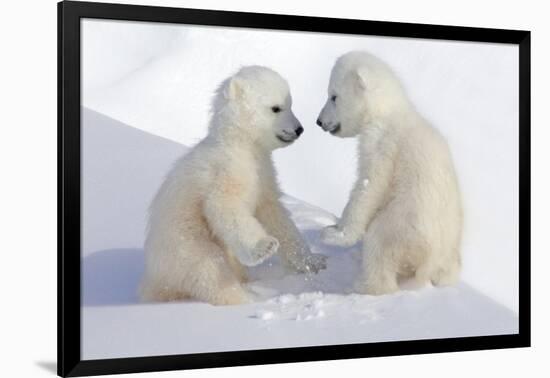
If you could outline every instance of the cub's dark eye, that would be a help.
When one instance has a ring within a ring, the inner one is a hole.
[[[336,95],[332,95],[334,96],[330,96],[332,97],[330,98],[332,102],[336,102],[337,96]]]
[[[279,113],[281,110],[282,109],[278,106],[274,106],[270,109],[275,113]]]

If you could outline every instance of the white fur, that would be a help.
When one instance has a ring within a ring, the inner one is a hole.
[[[449,149],[445,140],[414,108],[396,76],[387,65],[372,55],[362,52],[351,52],[339,58],[332,70],[329,87],[329,97],[319,117],[320,127],[338,137],[359,137],[359,161],[358,178],[347,205],[338,224],[323,230],[322,237],[325,243],[347,247],[363,239],[363,272],[356,282],[356,290],[369,294],[384,294],[399,290],[398,278],[414,276],[420,283],[431,282],[436,285],[454,284],[458,279],[461,265],[460,244],[463,218],[459,189]]]
[[[213,101],[213,112],[208,136],[175,164],[151,204],[149,224],[145,245],[146,267],[140,291],[142,299],[148,301],[160,301],[175,300],[188,297],[218,305],[244,303],[251,299],[242,284],[246,279],[246,266],[257,265],[279,250],[286,264],[296,271],[315,272],[325,267],[324,256],[312,254],[279,201],[280,194],[271,155],[272,150],[289,144],[297,137],[296,130],[301,126],[291,110],[291,99],[287,83],[275,72],[266,68],[254,66],[241,69],[236,75],[222,83]],[[278,106],[282,111],[274,113],[273,106]]]

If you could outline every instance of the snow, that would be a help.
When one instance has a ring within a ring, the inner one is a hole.
[[[336,57],[352,49],[366,49],[387,61],[401,77],[412,99],[424,116],[434,123],[448,140],[455,161],[464,202],[465,226],[462,248],[464,281],[516,312],[518,308],[518,207],[519,170],[518,163],[518,45],[328,34],[266,30],[257,30],[85,19],[82,23],[82,100],[84,106],[143,131],[186,146],[193,146],[205,133],[209,106],[215,87],[242,65],[263,64],[275,69],[288,79],[293,97],[293,109],[305,128],[304,135],[294,145],[274,153],[283,191],[336,215],[340,215],[346,203],[356,175],[355,141],[330,137],[314,124],[325,99],[330,70]],[[163,172],[148,172],[151,185],[156,185]],[[134,217],[143,217],[144,202],[130,214]],[[128,199],[119,197],[111,206],[122,207]],[[159,149],[143,159],[157,159],[155,155],[169,153]],[[116,232],[126,233],[129,242],[134,231],[127,228]],[[103,232],[104,244],[113,237],[111,232]]]
[[[138,303],[136,289],[143,270],[143,244],[146,210],[150,200],[173,161],[188,150],[185,146],[137,129],[84,107],[81,112],[82,126],[82,207],[82,359],[96,359],[306,346],[518,333],[518,319],[515,313],[464,283],[449,288],[415,287],[409,283],[403,283],[403,290],[395,294],[375,297],[356,294],[351,289],[360,261],[359,247],[344,248],[324,246],[319,240],[320,229],[335,222],[335,217],[323,209],[296,198],[285,195],[283,202],[314,252],[328,255],[327,269],[316,275],[292,274],[283,269],[277,256],[250,270],[249,290],[254,294],[255,301],[247,305],[219,307],[191,301],[154,304]]]
[[[256,314],[256,318],[263,320],[269,320],[274,318],[275,317],[275,313],[271,311],[264,310],[262,309],[263,310],[258,310]]]

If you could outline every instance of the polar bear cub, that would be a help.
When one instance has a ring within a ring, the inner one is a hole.
[[[338,224],[324,229],[321,236],[324,243],[341,246],[350,246],[363,239],[362,273],[356,282],[356,291],[376,295],[394,292],[399,289],[398,277],[415,277],[419,283],[431,282],[436,285],[454,284],[458,279],[461,265],[460,246],[463,218],[459,188],[449,149],[445,140],[415,109],[409,100],[398,78],[386,64],[372,55],[364,52],[351,52],[339,58],[332,69],[328,91],[328,99],[316,122],[324,130],[338,137],[359,137],[358,177]]]
[[[286,81],[274,71],[264,67],[252,66],[243,68],[235,75],[222,83],[214,99],[212,116],[207,137],[176,163],[160,188],[150,207],[149,225],[145,244],[146,264],[140,291],[141,298],[146,301],[163,301],[191,298],[217,305],[224,305],[245,303],[252,299],[242,284],[246,281],[246,266],[257,265],[278,251],[284,263],[293,270],[303,272],[316,272],[325,267],[325,256],[311,253],[279,199],[280,195],[271,153],[274,149],[289,146],[304,131],[291,109],[292,101]]]

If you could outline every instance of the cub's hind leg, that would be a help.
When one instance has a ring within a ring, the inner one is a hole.
[[[180,282],[181,290],[193,298],[216,305],[233,305],[247,303],[251,301],[250,295],[241,284],[246,278],[246,274],[243,268],[217,244],[212,241],[201,241],[200,245],[196,249],[201,252],[190,261],[185,273]]]
[[[157,264],[151,272],[149,272],[140,291],[142,299],[146,301],[169,301],[187,298],[218,305],[234,305],[250,302],[250,296],[241,283],[243,278],[241,272],[235,271],[234,264],[224,250],[217,244],[210,240],[195,240],[179,247],[171,253],[158,254]]]
[[[438,286],[450,286],[454,285],[459,281],[461,268],[461,264],[460,257],[458,255],[454,256],[443,266],[438,267],[434,269],[431,275],[431,281],[433,285]]]
[[[377,216],[371,223],[363,239],[363,249],[362,254],[363,258],[362,265],[362,272],[356,281],[355,288],[358,292],[373,295],[381,295],[395,292],[399,290],[398,281],[397,282],[398,267],[394,260],[397,246],[389,239],[386,236],[381,223],[382,219]]]

